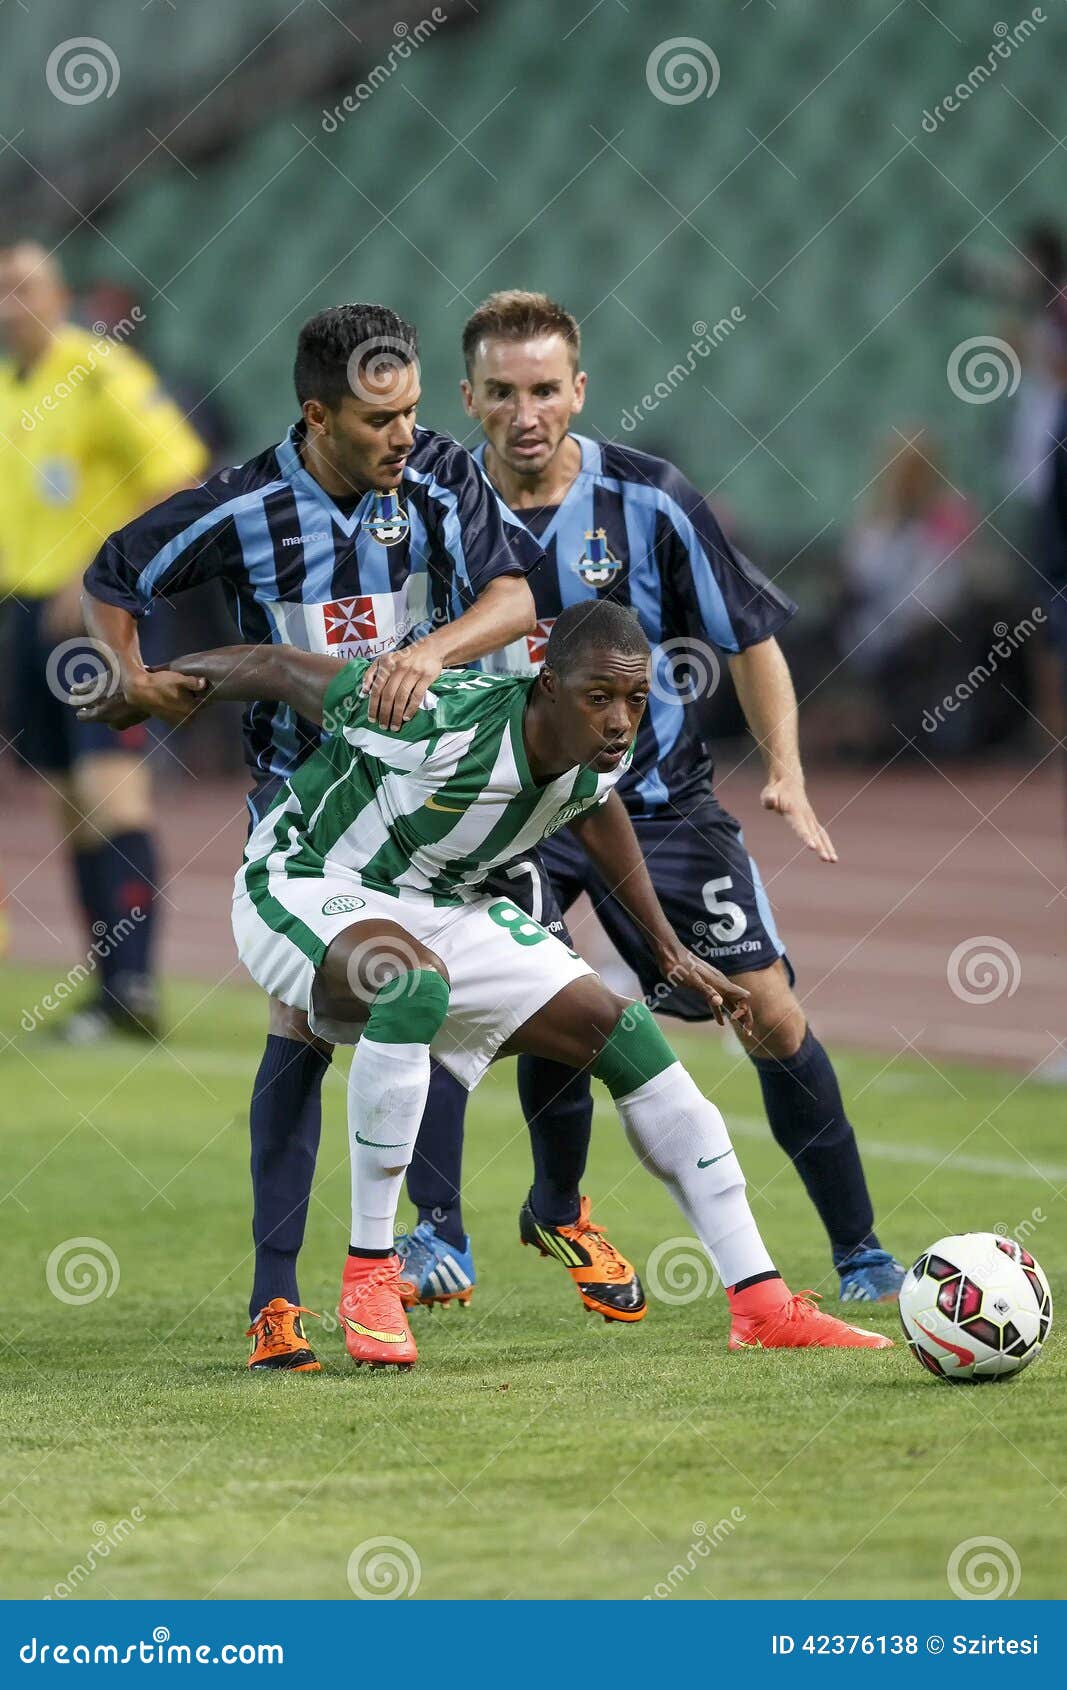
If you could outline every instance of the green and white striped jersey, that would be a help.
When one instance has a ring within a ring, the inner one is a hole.
[[[510,861],[577,816],[603,801],[630,764],[632,746],[617,770],[604,774],[577,767],[546,783],[536,783],[530,773],[521,725],[535,677],[492,676],[465,670],[443,671],[412,720],[393,733],[370,723],[361,684],[369,663],[360,659],[343,666],[326,691],[323,723],[332,735],[289,780],[250,837],[245,854],[244,881],[250,893],[262,892],[268,873],[296,877],[354,874],[367,885],[402,898],[431,898],[438,906],[471,902],[492,868]]]

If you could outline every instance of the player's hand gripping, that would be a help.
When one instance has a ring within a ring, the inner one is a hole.
[[[101,697],[99,677],[77,683],[71,687],[71,699],[80,721],[104,724],[120,730],[140,723],[152,717],[174,726],[181,724],[202,704],[209,685],[203,678],[184,675],[161,666],[120,673],[116,682]],[[91,701],[80,705],[79,701],[86,698]]]
[[[745,1032],[752,1032],[752,1014],[748,991],[736,984],[720,971],[676,941],[670,945],[656,946],[657,963],[663,979],[673,987],[686,986],[705,998],[719,1025],[724,1025],[727,1018]]]
[[[818,855],[820,862],[833,863],[838,861],[837,853],[827,831],[819,822],[807,796],[803,778],[796,776],[785,776],[769,779],[761,793],[762,808],[781,814],[804,845]]]
[[[377,658],[367,671],[363,683],[363,692],[369,695],[368,716],[380,726],[395,731],[412,718],[424,699],[426,692],[442,672],[443,665],[436,655],[430,640],[426,639]]]

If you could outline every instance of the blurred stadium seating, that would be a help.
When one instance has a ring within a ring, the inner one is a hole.
[[[811,2],[782,7],[765,33],[757,9],[675,5],[669,27],[710,41],[722,73],[712,101],[672,107],[649,96],[633,37],[655,48],[665,24],[653,14],[621,31],[615,0],[582,14],[563,0],[438,7],[449,20],[331,134],[321,118],[397,46],[398,19],[430,18],[407,7],[188,1],[176,12],[159,0],[134,23],[119,0],[95,8],[92,28],[117,44],[122,73],[113,96],[79,108],[38,100],[17,150],[65,193],[75,137],[82,209],[106,200],[86,225],[10,149],[0,161],[8,221],[32,203],[39,232],[68,233],[62,250],[76,278],[116,274],[141,292],[153,354],[175,372],[191,360],[223,385],[241,452],[280,432],[292,412],[287,373],[295,325],[338,296],[385,297],[419,321],[425,337],[426,418],[459,429],[456,343],[463,312],[493,287],[521,281],[551,288],[583,318],[595,381],[588,419],[605,434],[688,351],[695,322],[715,323],[737,305],[746,319],[631,437],[670,449],[756,531],[797,544],[845,518],[869,475],[874,442],[918,413],[948,440],[948,472],[988,500],[999,417],[957,404],[943,377],[948,352],[964,335],[991,328],[989,310],[943,284],[953,242],[1005,249],[1026,217],[1057,207],[1061,172],[1054,140],[1057,94],[1039,37],[1022,45],[982,92],[929,136],[920,120],[993,45],[993,8],[927,7],[945,26],[917,28],[913,8],[864,0],[832,18]],[[47,8],[19,24],[0,75],[0,94],[40,79],[57,27]],[[167,141],[116,188],[113,158],[145,126]],[[165,118],[177,96],[200,108],[168,135]],[[1010,193],[1002,232],[996,205]]]

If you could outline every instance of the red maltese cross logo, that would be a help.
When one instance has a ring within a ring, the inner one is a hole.
[[[377,631],[373,599],[369,596],[359,596],[326,603],[322,606],[325,619],[326,642],[328,646],[343,645],[367,641],[377,638]]]
[[[530,662],[538,665],[544,663],[547,644],[555,618],[545,618],[538,621],[534,630],[526,636],[527,645]]]

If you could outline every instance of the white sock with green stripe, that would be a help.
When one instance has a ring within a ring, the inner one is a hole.
[[[426,1103],[430,1078],[429,1041],[446,1016],[450,994],[446,983],[436,972],[415,970],[384,988],[373,1001],[368,1025],[356,1048],[347,1080],[352,1209],[351,1245],[355,1250],[381,1251],[393,1249],[396,1210]]]
[[[733,1149],[721,1112],[701,1092],[681,1064],[677,1062],[616,1103],[628,1139],[645,1168],[666,1185],[711,1257],[725,1287],[774,1268],[773,1263],[762,1240],[747,1201],[745,1178]]]
[[[705,1097],[678,1060],[646,1006],[637,1003],[624,1012],[591,1070],[610,1089],[629,1141],[645,1168],[665,1184],[712,1258],[724,1287],[775,1269],[748,1207],[745,1180],[720,1110]]]
[[[744,1178],[722,1117],[678,1060],[646,1004],[631,1004],[621,1015],[591,1070],[615,1099],[629,1141],[650,1174],[663,1181],[710,1256],[725,1285],[775,1270],[744,1194]]]
[[[702,1093],[680,1063],[676,1062],[616,1104],[629,1141],[645,1167],[666,1185],[711,1257],[724,1287],[775,1268],[748,1206],[745,1180],[720,1111]]]
[[[430,1077],[430,1057],[427,1045],[381,1043],[363,1036],[356,1048],[348,1077],[348,1113],[352,1210],[351,1243],[355,1249],[388,1250],[393,1249],[395,1216],[426,1101]]]

